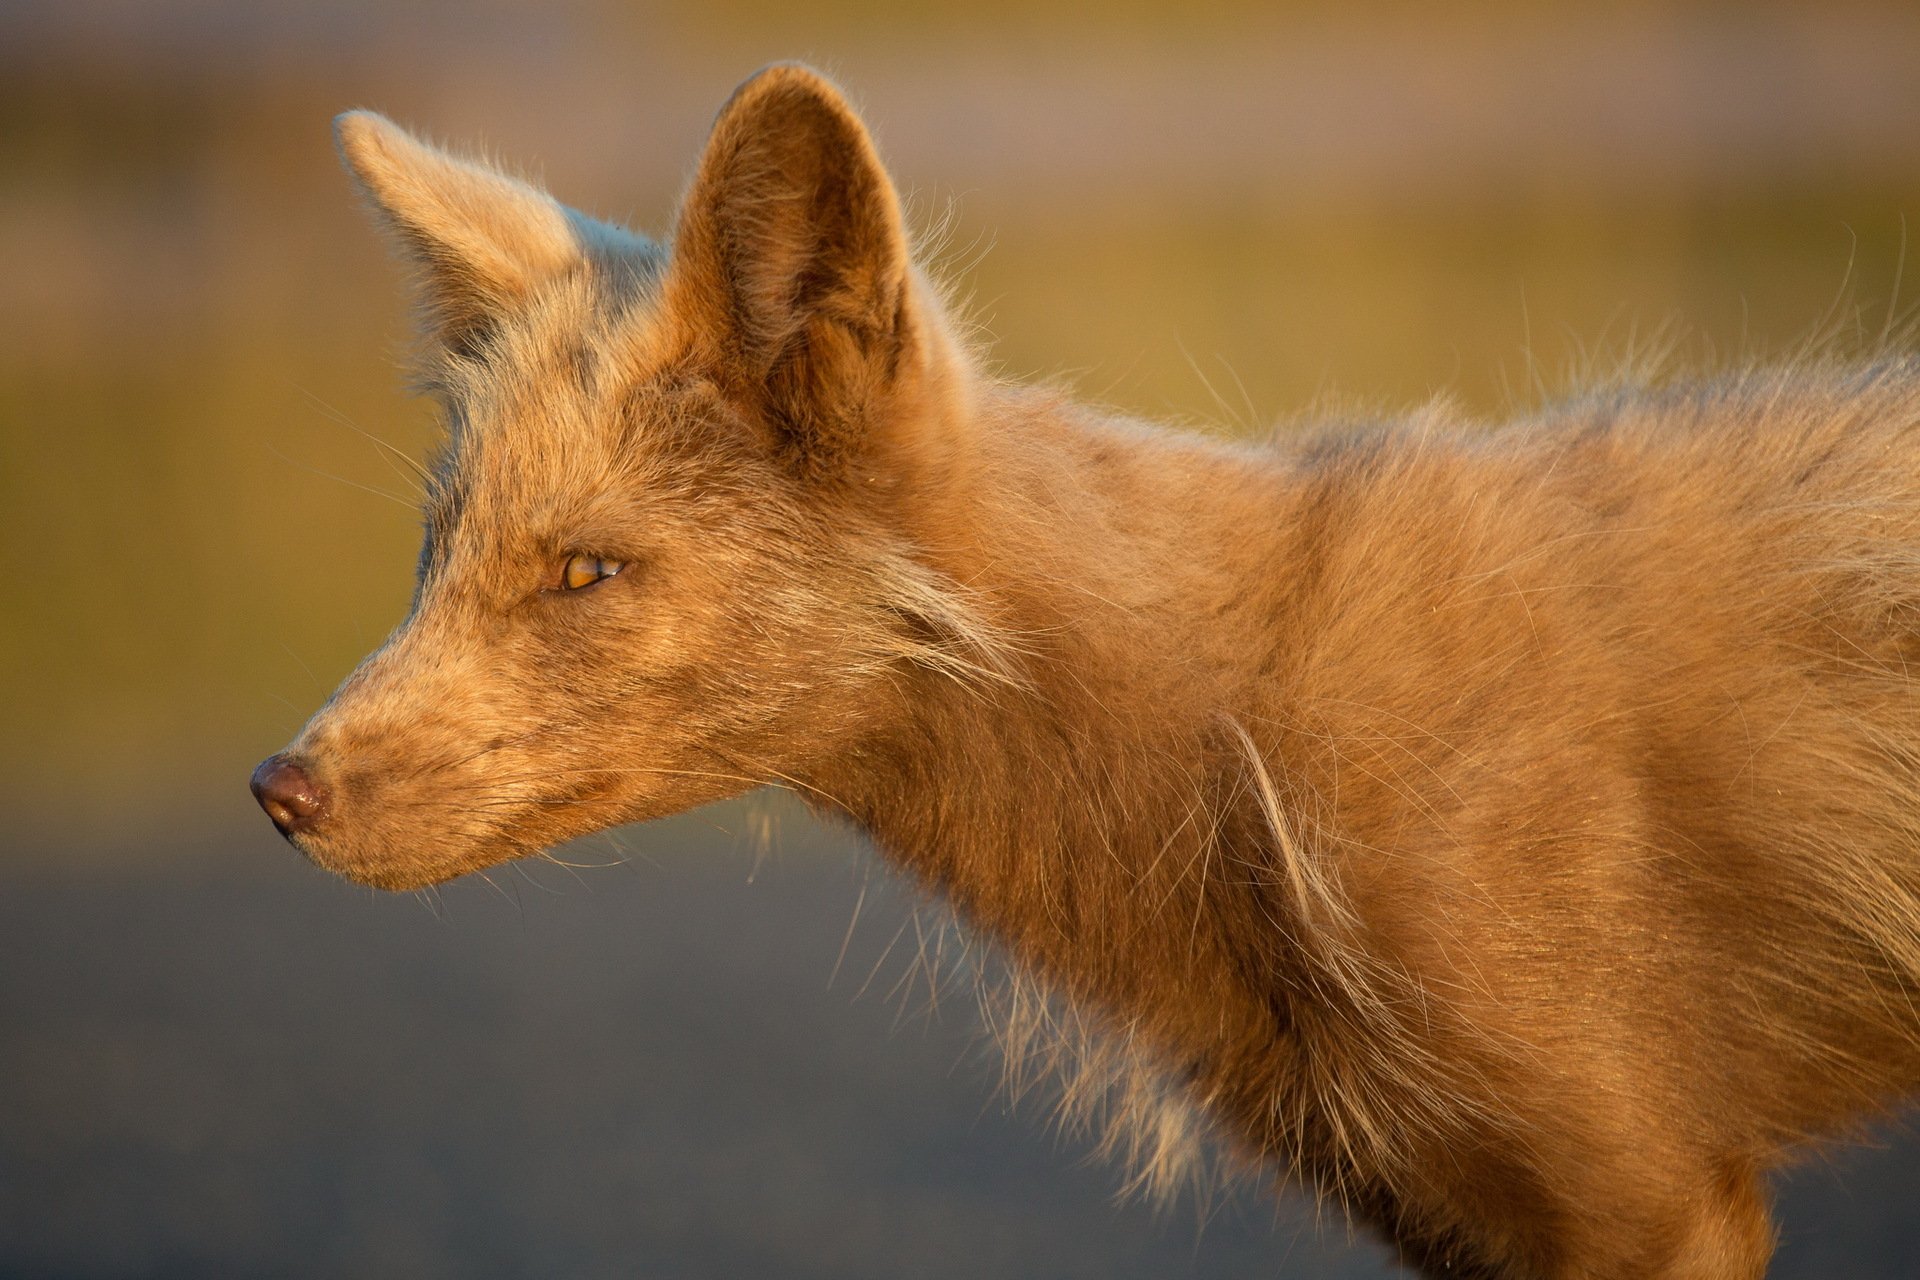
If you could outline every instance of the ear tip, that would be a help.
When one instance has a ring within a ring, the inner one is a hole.
[[[384,128],[392,129],[393,125],[377,112],[367,109],[357,108],[342,112],[335,116],[332,123],[336,139],[344,146],[360,140]]]
[[[852,110],[843,91],[825,74],[806,63],[794,60],[770,63],[750,76],[736,88],[728,104],[729,108],[780,93],[796,93],[829,103],[851,115]]]
[[[403,129],[379,113],[365,109],[352,109],[334,117],[333,127],[337,149],[350,166],[361,169],[382,153],[389,153],[409,138]]]
[[[825,74],[804,61],[793,59],[785,59],[767,64],[749,78],[749,83],[763,79],[773,82],[803,83],[812,86],[832,88],[832,82]]]

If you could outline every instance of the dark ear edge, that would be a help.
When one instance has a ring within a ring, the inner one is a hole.
[[[671,306],[694,324],[703,350],[727,355],[723,379],[765,417],[790,449],[823,459],[853,448],[924,342],[924,324],[899,201],[863,124],[836,88],[818,73],[798,64],[779,64],[754,75],[735,92],[721,112],[681,210],[668,275]]]

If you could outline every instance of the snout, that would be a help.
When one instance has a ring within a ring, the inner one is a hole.
[[[400,787],[396,790],[394,772],[367,761],[341,760],[337,749],[303,740],[293,749],[268,757],[251,773],[250,790],[278,831],[313,865],[358,883],[388,890],[414,890],[526,852],[523,846],[503,839],[487,840],[484,833],[449,836],[450,814],[430,796],[407,786],[412,771],[398,771]]]
[[[283,753],[271,756],[262,762],[251,775],[250,786],[253,795],[279,831],[290,839],[313,828],[326,815],[328,793],[294,757]]]

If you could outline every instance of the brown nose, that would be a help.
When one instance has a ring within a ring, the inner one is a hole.
[[[324,811],[327,794],[299,764],[287,755],[277,754],[264,760],[252,774],[250,784],[253,795],[281,833],[289,836],[310,828]]]

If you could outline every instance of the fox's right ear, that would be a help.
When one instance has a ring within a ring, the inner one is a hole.
[[[520,306],[541,287],[572,272],[595,266],[625,280],[651,273],[659,252],[650,241],[567,208],[549,195],[490,166],[459,159],[417,139],[377,113],[353,110],[335,119],[339,151],[350,173],[419,273],[428,336],[450,354],[472,354],[499,319]]]

